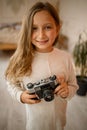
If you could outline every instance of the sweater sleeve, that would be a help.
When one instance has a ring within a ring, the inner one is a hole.
[[[67,98],[66,99],[66,100],[70,100],[75,94],[76,92],[79,87],[77,83],[75,71],[75,68],[73,60],[71,56],[69,56],[68,63],[68,69],[67,67],[68,71],[68,75],[69,73],[68,78],[68,82],[69,94]]]
[[[8,81],[6,81],[7,87],[7,89],[9,93],[12,97],[14,99],[21,103],[22,103],[20,99],[21,94],[23,93],[24,89],[19,86],[12,84]]]

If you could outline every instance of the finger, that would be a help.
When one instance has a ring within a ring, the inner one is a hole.
[[[65,80],[64,76],[59,76],[58,79],[59,84],[60,83],[64,83],[65,81]]]
[[[33,104],[41,102],[39,101],[41,100],[37,99],[37,95],[33,94],[28,94],[27,101],[28,104]]]
[[[61,84],[61,88],[58,92],[59,94],[63,92],[64,92],[68,93],[69,91],[69,89],[66,83],[65,82],[62,86]]]
[[[68,93],[66,92],[62,92],[60,95],[61,97],[66,98],[68,95]]]
[[[54,91],[54,93],[56,93],[62,89],[63,88],[60,84]]]
[[[33,104],[38,103],[42,100],[37,100],[29,99],[25,102],[27,102],[27,104]]]
[[[29,91],[27,90],[24,91],[26,92],[24,93],[29,94]]]
[[[67,92],[63,89],[62,89],[60,90],[59,90],[57,94],[60,95],[62,93]]]
[[[28,97],[29,99],[36,98],[38,97],[34,94],[28,94]]]

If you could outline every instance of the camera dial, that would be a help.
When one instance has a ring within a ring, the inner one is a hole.
[[[29,89],[33,88],[34,85],[32,83],[28,83],[27,86],[28,90]]]
[[[56,75],[52,75],[54,76],[50,77],[50,80],[55,80],[56,79]]]

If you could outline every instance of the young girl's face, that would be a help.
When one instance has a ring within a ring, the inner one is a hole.
[[[55,21],[48,11],[43,10],[43,11],[38,12],[34,15],[33,20],[32,36],[32,43],[35,47],[37,51],[42,52],[50,52],[53,48],[53,44],[57,36],[59,31],[59,27],[56,25]]]

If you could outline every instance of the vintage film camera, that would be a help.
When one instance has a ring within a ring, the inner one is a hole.
[[[34,92],[37,96],[37,99],[42,99],[43,97],[45,101],[49,101],[48,102],[53,100],[54,98],[54,93],[53,93],[55,89],[59,84],[57,80],[55,75],[51,76],[45,79],[41,79],[39,82],[33,83],[28,83],[27,86],[27,90],[29,90],[29,94],[34,94]]]

